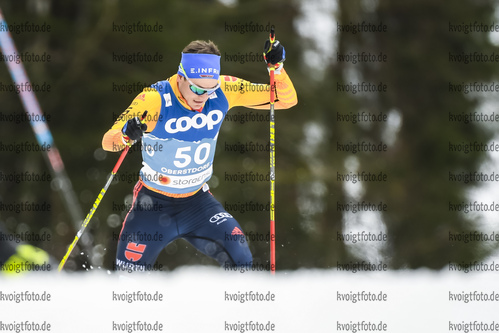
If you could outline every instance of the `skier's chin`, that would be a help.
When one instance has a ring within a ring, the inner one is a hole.
[[[199,109],[203,107],[204,105],[204,101],[196,101],[194,100],[191,104],[190,106],[194,109]]]

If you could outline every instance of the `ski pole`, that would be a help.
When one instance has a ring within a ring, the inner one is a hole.
[[[38,143],[41,146],[46,145],[51,148],[46,151],[42,150],[42,154],[52,174],[55,182],[60,184],[58,191],[69,214],[73,222],[73,225],[76,229],[82,220],[83,213],[72,186],[71,182],[66,173],[63,161],[57,148],[36,96],[32,89],[27,90],[21,89],[18,93],[26,114],[33,115],[29,121]],[[14,41],[8,29],[2,29],[8,26],[0,9],[0,42],[0,47],[3,59],[10,59],[18,54]],[[5,61],[13,82],[18,86],[22,84],[31,88],[32,86],[24,67],[23,62],[17,59],[17,61],[9,60]]]
[[[275,117],[274,113],[275,91],[274,75],[275,65],[269,66],[270,84],[270,202],[270,271],[273,276],[275,273]],[[271,50],[275,40],[275,30],[273,25],[271,29],[269,38],[270,42],[270,47],[267,52]]]
[[[61,261],[58,267],[59,273],[63,268],[66,262],[83,233],[90,221],[98,207],[101,201],[112,181],[122,163],[130,148],[132,144],[129,138],[125,136],[125,139],[128,143],[121,154],[108,179],[105,185],[101,190],[97,198],[82,224],[73,241],[69,247],[65,255]],[[141,118],[141,120],[143,123],[147,114],[145,110]]]

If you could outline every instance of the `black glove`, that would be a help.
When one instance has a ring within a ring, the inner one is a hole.
[[[125,124],[122,130],[123,135],[127,137],[131,140],[135,141],[139,139],[143,136],[143,132],[147,130],[147,125],[141,122],[140,118],[139,117],[135,117],[135,118],[128,120]]]
[[[270,39],[269,39],[265,41],[264,50],[264,58],[267,64],[274,65],[281,63],[285,60],[285,50],[278,40],[275,40],[273,44],[272,45],[272,49],[270,49]]]

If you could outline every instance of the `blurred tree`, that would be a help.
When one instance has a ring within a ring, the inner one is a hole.
[[[490,43],[487,33],[476,33],[468,35],[449,31],[449,25],[472,21],[492,23],[495,1],[463,1],[457,6],[431,1],[404,1],[380,0],[376,5],[370,6],[368,1],[340,1],[342,22],[367,22],[387,24],[387,33],[374,33],[342,34],[340,52],[369,52],[377,56],[380,52],[387,55],[387,62],[375,63],[364,62],[354,65],[361,81],[387,84],[387,92],[358,99],[359,106],[376,113],[381,111],[401,119],[401,126],[394,143],[382,157],[373,159],[373,154],[359,154],[361,166],[374,172],[384,171],[388,176],[388,182],[366,182],[364,199],[373,202],[382,201],[388,203],[388,211],[382,215],[388,229],[389,247],[389,257],[394,268],[412,268],[425,267],[440,269],[452,262],[460,263],[482,258],[488,253],[480,242],[467,244],[449,241],[449,232],[458,233],[477,230],[477,225],[462,213],[449,209],[449,203],[459,204],[467,201],[468,186],[460,182],[449,182],[448,172],[476,171],[485,158],[485,152],[462,153],[449,151],[449,144],[459,144],[474,141],[487,143],[492,134],[476,124],[453,123],[449,121],[449,113],[458,114],[468,113],[476,110],[479,98],[449,91],[449,83],[458,84],[477,81],[487,83],[497,76],[497,65],[482,62],[466,65],[449,61],[449,53],[459,54],[477,51],[487,55],[498,50]],[[386,141],[386,134],[390,127],[389,123],[373,123],[363,131],[362,136],[373,142]]]

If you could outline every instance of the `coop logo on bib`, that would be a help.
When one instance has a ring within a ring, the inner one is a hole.
[[[192,128],[198,129],[202,128],[206,126],[208,130],[212,130],[214,126],[221,122],[223,119],[223,115],[222,111],[218,110],[212,110],[207,115],[200,113],[198,113],[192,117],[188,117],[186,116],[178,118],[173,118],[168,120],[165,124],[165,128],[166,132],[173,134],[175,133],[188,131]]]

